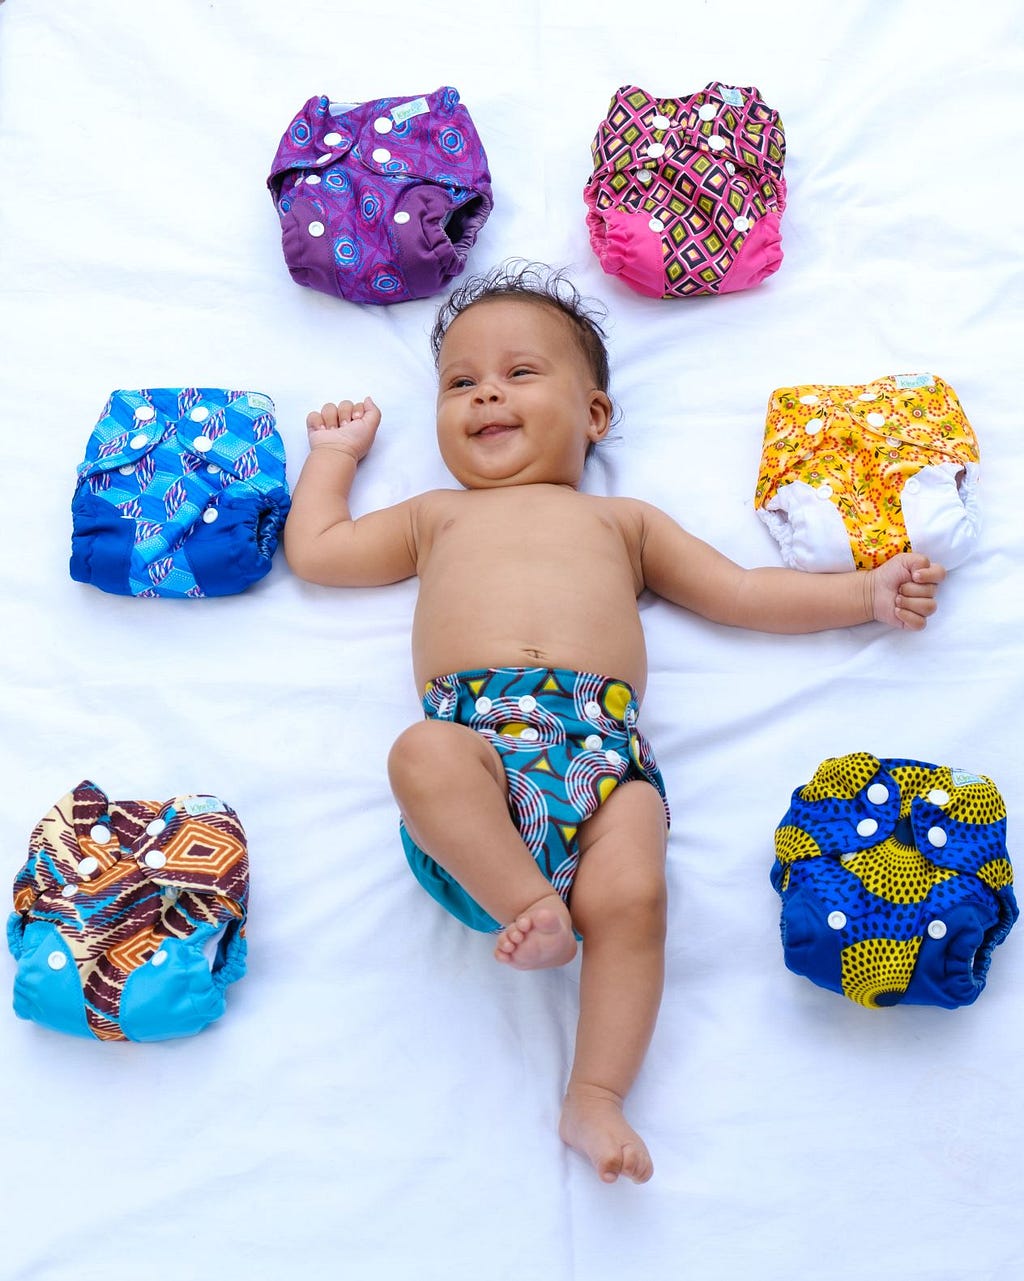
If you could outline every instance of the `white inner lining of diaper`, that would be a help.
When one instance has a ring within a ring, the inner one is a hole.
[[[203,941],[202,951],[212,972],[216,961],[219,945],[227,928],[226,923]]]

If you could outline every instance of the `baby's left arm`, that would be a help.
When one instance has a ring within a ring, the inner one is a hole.
[[[775,633],[795,634],[848,626],[875,620],[909,630],[920,630],[936,608],[935,595],[946,571],[920,554],[900,554],[875,570],[817,574],[774,567],[744,569],[687,532],[665,513],[642,502],[636,505],[641,525],[641,567],[644,584],[656,593],[711,620],[728,625]]]

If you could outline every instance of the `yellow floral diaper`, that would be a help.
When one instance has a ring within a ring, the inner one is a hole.
[[[979,456],[977,439],[952,386],[931,374],[891,375],[860,386],[797,385],[774,390],[769,403],[754,507],[779,543],[786,564],[805,570],[830,571],[877,567],[897,553],[914,550],[951,568],[968,558],[978,535],[979,515],[976,492]]]

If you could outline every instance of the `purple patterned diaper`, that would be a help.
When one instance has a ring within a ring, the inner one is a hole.
[[[334,104],[325,96],[312,97],[294,118],[280,142],[267,182],[281,220],[283,251],[291,275],[297,283],[356,302],[387,304],[428,296],[441,290],[465,269],[467,255],[493,205],[486,154],[475,128],[454,87],[443,87],[426,96],[376,99],[362,104]]]

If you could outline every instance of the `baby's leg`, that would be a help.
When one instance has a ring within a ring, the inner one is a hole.
[[[389,757],[389,778],[411,839],[465,889],[497,922],[509,922],[499,935],[496,958],[521,970],[566,964],[576,953],[576,943],[568,909],[538,867],[516,829],[509,812],[506,775],[497,752],[478,732],[452,722],[422,721],[401,734]]]
[[[659,793],[647,782],[635,781],[619,786],[581,830],[581,860],[571,897],[573,921],[583,937],[579,1020],[574,1063],[562,1111],[560,1134],[564,1141],[590,1159],[603,1181],[614,1182],[620,1174],[643,1183],[654,1171],[646,1145],[624,1119],[622,1104],[642,1063],[654,1029],[663,986],[666,895],[664,868],[666,841],[665,813]]]

